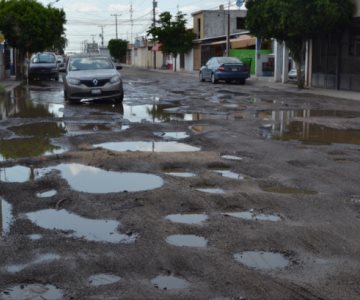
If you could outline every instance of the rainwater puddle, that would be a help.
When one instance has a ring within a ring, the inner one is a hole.
[[[224,155],[220,156],[224,159],[229,160],[239,161],[243,160],[243,158],[238,156],[232,155]]]
[[[76,136],[81,135],[92,134],[98,132],[117,132],[124,131],[130,128],[130,126],[124,125],[123,126],[121,122],[115,122],[103,124],[101,123],[93,123],[95,122],[90,123],[80,124],[77,122],[66,122],[66,127],[67,135],[70,136]]]
[[[199,225],[208,220],[208,216],[205,214],[172,214],[174,215],[169,215],[165,217],[165,219],[175,223],[190,224],[195,225]]]
[[[190,136],[185,132],[157,132],[153,134],[166,140],[178,140],[187,138]]]
[[[116,243],[133,243],[137,237],[136,235],[131,235],[121,234],[117,232],[117,228],[121,225],[118,221],[112,220],[106,220],[90,219],[82,217],[64,210],[48,209],[26,214],[27,218],[40,227],[51,230],[57,230],[65,232],[69,236],[75,238],[84,238],[89,241]]]
[[[107,285],[119,282],[121,281],[121,277],[115,275],[109,274],[97,274],[89,277],[88,281],[91,286],[98,286]]]
[[[172,141],[166,142],[159,142],[151,141],[153,142],[137,141],[129,141],[127,142],[112,142],[94,145],[94,147],[100,147],[108,150],[122,152],[131,151],[154,152],[193,152],[200,151],[200,148],[185,144]]]
[[[234,255],[235,260],[248,267],[253,268],[259,270],[269,270],[288,267],[290,261],[283,255],[279,253],[270,252],[254,251],[245,251],[247,252],[238,253]]]
[[[169,236],[166,238],[166,242],[170,244],[175,246],[186,247],[207,248],[207,240],[203,237],[198,236],[194,235],[183,235],[179,234],[177,235],[173,235]]]
[[[298,141],[304,144],[315,145],[345,144],[349,144],[360,145],[360,131],[353,129],[344,130],[326,127],[321,125],[313,124],[304,122],[294,121],[289,124],[283,132],[273,132],[273,139],[283,141]]]
[[[252,211],[244,211],[242,212],[232,212],[224,213],[225,216],[228,216],[242,219],[246,220],[263,221],[269,221],[276,222],[281,220],[281,218],[280,217],[276,215],[264,214],[258,214]]]
[[[195,190],[206,193],[215,194],[225,194],[225,191],[223,189],[219,188],[200,188]]]
[[[28,236],[30,240],[34,241],[42,239],[43,236],[40,234],[32,234]]]
[[[47,284],[48,285],[40,284],[22,284],[16,286],[10,287],[6,289],[0,293],[0,299],[5,300],[12,300],[27,299],[36,300],[47,299],[58,300],[63,299],[63,291],[54,286]]]
[[[171,172],[167,173],[164,173],[171,176],[180,177],[187,178],[196,177],[196,174],[191,172]]]
[[[167,276],[159,275],[151,280],[151,282],[156,288],[164,290],[184,289],[190,287],[190,283],[187,281],[183,279],[173,276]]]
[[[117,172],[113,171],[108,171],[94,167],[74,163],[76,164],[61,164],[55,167],[41,170],[39,172],[43,174],[52,170],[59,170],[63,178],[67,180],[72,189],[80,192],[95,193],[111,193],[128,191],[126,192],[136,192],[156,189],[161,187],[164,183],[161,177],[155,175],[142,173]]]
[[[233,171],[223,170],[215,170],[213,171],[223,176],[224,177],[231,178],[229,179],[243,180],[244,178],[244,176],[240,174],[232,172]]]
[[[16,273],[21,271],[31,266],[38,265],[42,263],[50,263],[54,261],[62,259],[61,258],[61,256],[54,254],[46,254],[38,257],[34,260],[31,262],[26,264],[22,264],[12,265],[5,267],[5,270],[10,273]]]
[[[39,198],[46,198],[50,197],[49,198],[54,196],[58,193],[57,192],[56,190],[48,190],[50,191],[46,191],[38,193],[35,195]]]
[[[21,183],[28,181],[31,177],[32,170],[29,168],[21,166],[13,166],[15,167],[4,168],[0,168],[0,181],[4,182]]]
[[[285,194],[298,194],[313,195],[317,194],[317,192],[309,190],[301,189],[290,187],[278,185],[279,186],[266,186],[262,187],[262,190],[267,192]]]
[[[13,221],[12,208],[11,204],[10,204],[0,197],[0,215],[1,217],[0,222],[1,236],[4,237],[10,232],[10,228]]]

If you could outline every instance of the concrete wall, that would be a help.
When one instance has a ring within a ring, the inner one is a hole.
[[[356,6],[356,11],[355,15],[356,17],[360,17],[360,0],[353,0]]]
[[[148,49],[148,47],[142,47],[140,48],[136,48],[132,51],[134,51],[133,58],[133,62],[134,66],[146,68],[153,68],[154,66],[153,59],[154,61],[154,52]],[[161,51],[157,51],[156,54],[156,68],[161,68],[163,65],[163,55]]]

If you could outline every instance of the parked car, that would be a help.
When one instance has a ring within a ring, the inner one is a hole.
[[[246,79],[250,77],[250,73],[249,66],[240,61],[238,58],[232,57],[212,57],[205,65],[201,67],[199,74],[199,80],[202,81],[208,80],[215,84],[220,80],[227,81],[225,82],[236,81],[241,84],[245,84]]]
[[[51,80],[52,78],[59,81],[59,71],[57,63],[56,55],[51,52],[40,52],[35,54],[31,57],[29,66],[28,71],[28,80],[39,79],[46,79]]]
[[[123,68],[120,66],[115,66],[110,57],[97,55],[75,55],[68,57],[66,68],[66,73],[63,78],[64,86],[64,96],[66,100],[76,102],[84,102],[108,99],[113,99],[117,102],[122,102],[124,95],[122,78],[119,70]]]
[[[56,55],[57,62],[59,71],[61,72],[65,71],[65,61],[63,56],[61,55]]]
[[[297,70],[296,68],[292,68],[288,73],[288,79],[292,81],[297,81]],[[305,77],[304,70],[302,67],[301,72],[304,80]]]

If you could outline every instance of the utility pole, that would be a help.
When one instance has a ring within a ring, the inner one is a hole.
[[[120,14],[112,14],[110,15],[115,17],[116,34],[116,39],[118,39],[118,21],[117,17],[122,15]]]
[[[131,29],[130,40],[130,44],[134,43],[133,42],[132,40],[133,38],[133,28],[134,24],[133,15],[133,7],[132,2],[131,0],[130,11],[130,19]]]
[[[101,46],[104,46],[104,27],[106,26],[103,25],[98,26],[101,28],[101,33],[100,35],[101,39]]]
[[[153,0],[153,27],[157,26],[156,25],[156,13],[157,1]],[[154,58],[153,56],[154,69],[156,69],[156,51],[154,48]],[[155,45],[155,40],[154,43],[153,48]]]
[[[230,26],[230,0],[228,1],[228,5],[227,22],[227,28],[226,45],[226,56],[230,56]]]

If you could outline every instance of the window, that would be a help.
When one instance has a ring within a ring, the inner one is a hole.
[[[351,33],[349,37],[349,55],[352,56],[360,57],[360,34],[358,33]]]
[[[201,20],[199,17],[197,20],[197,38],[200,39],[201,37]]]
[[[236,20],[236,29],[245,29],[245,18],[239,17],[237,17]]]

